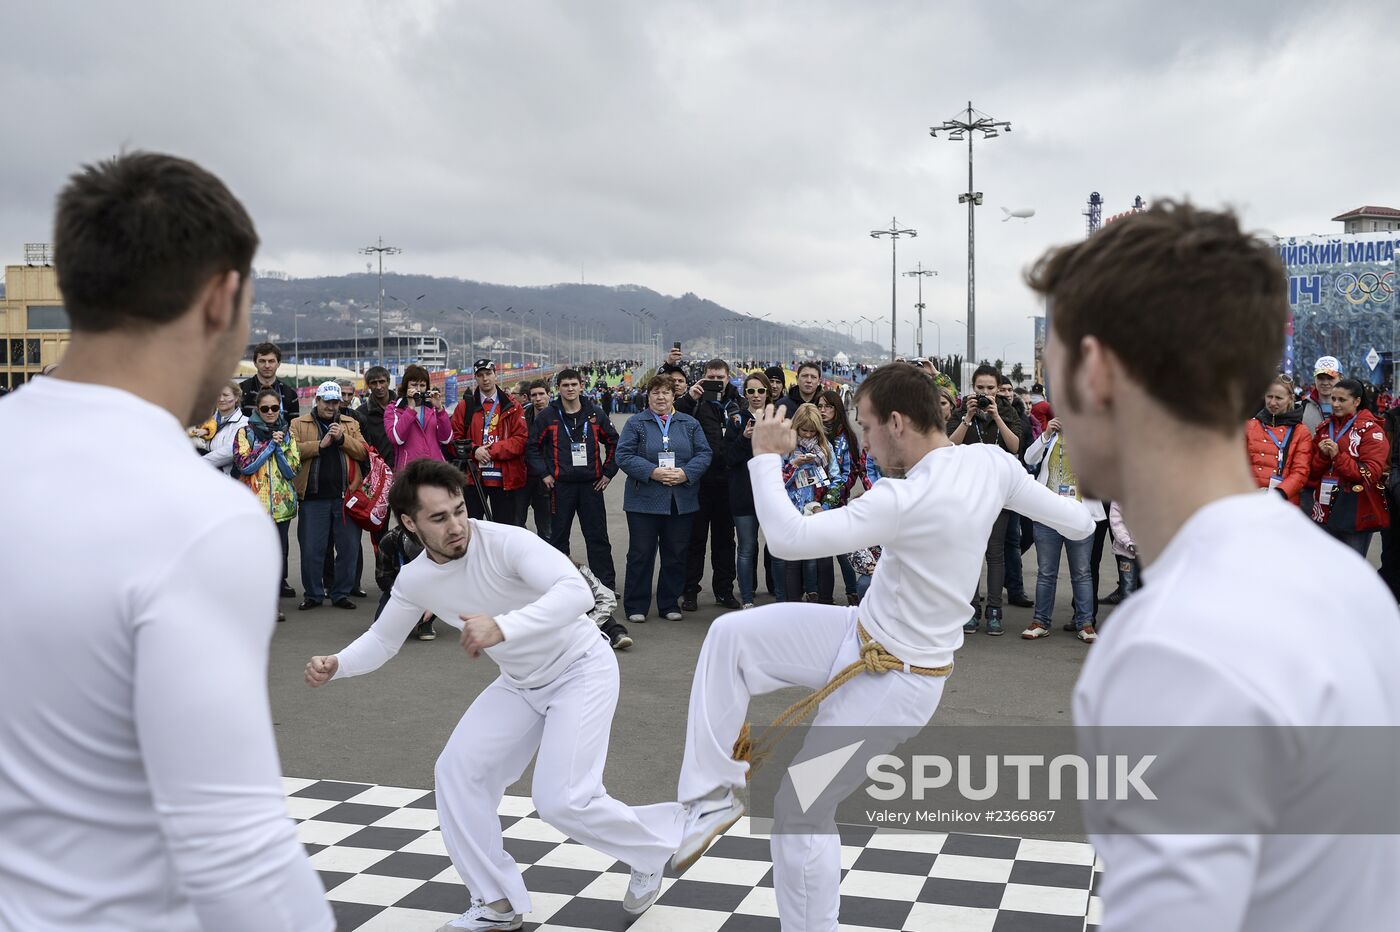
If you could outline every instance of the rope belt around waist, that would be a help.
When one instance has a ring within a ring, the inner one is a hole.
[[[900,671],[922,676],[947,676],[953,669],[953,663],[938,667],[922,667],[908,665],[890,653],[878,642],[874,640],[858,621],[857,629],[860,642],[860,657],[836,674],[825,686],[794,703],[755,739],[751,737],[750,725],[744,724],[733,748],[732,759],[749,763],[748,778],[752,778],[787,732],[811,715],[825,698],[862,673],[882,674],[892,671]]]

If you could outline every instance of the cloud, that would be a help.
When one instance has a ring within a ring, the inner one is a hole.
[[[1029,360],[1033,299],[1019,282],[1019,271],[1048,245],[1083,235],[1082,205],[1092,189],[1104,193],[1107,213],[1124,209],[1134,196],[1181,195],[1240,206],[1248,224],[1288,233],[1325,232],[1334,213],[1365,203],[1400,203],[1387,161],[1395,139],[1380,79],[1338,71],[1337,61],[1362,61],[1389,28],[1380,9],[1363,4],[1102,2],[1059,7],[1035,2],[869,3],[396,3],[147,3],[140,8],[63,1],[12,10],[0,80],[20,113],[21,137],[0,151],[0,256],[47,235],[53,196],[74,167],[124,147],[176,151],[209,165],[248,203],[264,239],[259,265],[311,276],[363,269],[355,249],[380,237],[405,249],[394,268],[524,285],[560,281],[637,282],[676,295],[690,290],[739,310],[786,320],[889,316],[889,245],[867,235],[894,216],[921,235],[899,243],[901,271],[920,261],[942,274],[925,282],[929,347],[950,351],[964,342],[967,213],[955,200],[966,187],[966,148],[927,135],[967,102],[1014,124],[1013,134],[975,144],[975,187],[987,196],[977,215],[978,332],[981,354]],[[999,206],[1037,208],[1035,219],[1001,224]],[[913,317],[914,283],[900,280],[899,317]]]

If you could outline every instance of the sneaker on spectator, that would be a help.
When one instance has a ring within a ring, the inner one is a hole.
[[[1097,639],[1097,632],[1092,624],[1087,624],[1077,631],[1077,635],[1078,639],[1087,643],[1094,643]]]
[[[690,612],[698,611],[698,603],[696,594],[688,594],[683,597],[680,604],[680,608],[685,611]]]
[[[610,640],[611,647],[616,650],[625,650],[631,647],[634,642],[625,631],[615,631]]]
[[[672,610],[664,613],[664,619],[671,621],[678,621],[683,619],[683,615],[680,611]]]
[[[644,614],[632,614],[627,616],[627,621],[634,623],[645,623],[647,619]]]
[[[429,641],[434,640],[436,636],[432,619],[420,621],[415,628],[414,634],[417,639],[421,641]]]
[[[1039,621],[1034,621],[1022,632],[1021,638],[1029,640],[1047,637],[1051,630],[1049,626]]]
[[[755,608],[755,603],[751,602],[746,602],[748,603],[743,603],[741,607],[745,610]]]

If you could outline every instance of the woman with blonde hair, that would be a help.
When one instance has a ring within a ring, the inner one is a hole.
[[[792,452],[783,458],[782,476],[789,499],[800,512],[811,513],[824,509],[821,500],[824,490],[831,484],[834,471],[833,449],[826,437],[821,417],[815,403],[801,403],[793,415],[791,425],[797,436],[797,442]],[[787,601],[803,601],[833,604],[834,571],[830,558],[818,561],[785,561],[785,596]],[[803,580],[805,564],[815,563],[817,592],[805,592]]]
[[[208,441],[208,451],[204,462],[223,472],[233,472],[234,443],[237,432],[249,422],[242,408],[242,389],[238,382],[230,381],[221,388],[213,417],[206,427],[212,427],[212,433]]]
[[[1275,490],[1293,505],[1299,505],[1301,493],[1308,483],[1312,467],[1314,438],[1303,424],[1302,411],[1294,407],[1293,383],[1281,373],[1267,386],[1261,410],[1246,424],[1245,443],[1252,474],[1258,487],[1263,490]]]

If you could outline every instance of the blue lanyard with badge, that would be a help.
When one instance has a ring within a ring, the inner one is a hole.
[[[669,449],[669,431],[671,424],[670,417],[664,421],[660,416],[652,412],[652,416],[657,423],[661,432],[662,442],[662,448],[658,456],[658,466],[665,468],[676,468],[676,454]]]
[[[574,441],[567,416],[561,409],[560,414],[560,421],[570,445],[571,453],[571,462],[574,467],[588,467],[588,455],[589,425],[587,421],[583,421],[583,441]]]
[[[488,448],[498,441],[494,431],[496,418],[501,402],[499,396],[495,396],[489,406],[483,398],[482,405],[482,447]],[[480,472],[484,480],[489,480],[503,482],[503,474],[500,468],[495,466],[489,458],[485,463],[480,464]]]
[[[1319,488],[1318,501],[1319,505],[1330,505],[1333,497],[1340,484],[1336,476],[1330,474],[1322,479]],[[1339,435],[1344,437],[1351,429],[1356,418],[1354,414],[1338,432],[1334,423],[1328,425],[1329,439],[1335,443]]]
[[[1290,426],[1280,442],[1266,427],[1264,431],[1267,438],[1276,446],[1278,453],[1276,471],[1269,481],[1268,490],[1273,490],[1280,486],[1284,479],[1284,474],[1286,451],[1289,445],[1294,428]]]

